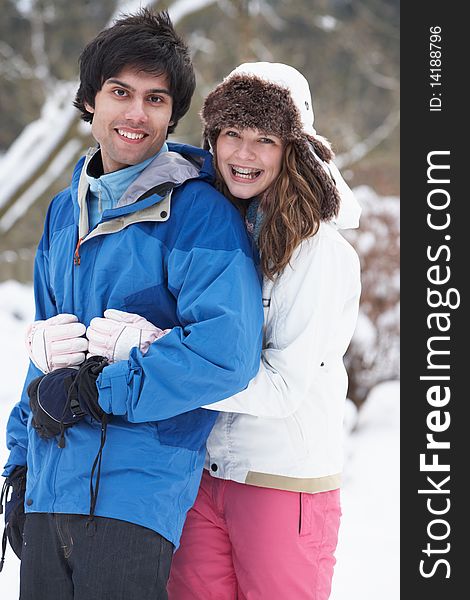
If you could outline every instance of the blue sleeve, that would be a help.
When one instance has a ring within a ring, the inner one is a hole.
[[[28,444],[28,436],[27,427],[30,411],[29,402],[29,398],[26,391],[30,382],[37,377],[44,374],[31,363],[30,363],[20,401],[14,406],[11,412],[7,423],[6,436],[6,443],[10,453],[4,468],[3,476],[9,476],[16,466],[26,465],[26,460]]]
[[[99,403],[106,412],[126,416],[132,422],[156,421],[169,418],[228,397],[245,388],[251,378],[257,373],[260,362],[263,316],[260,279],[253,260],[253,251],[240,216],[223,198],[217,195],[215,203],[193,202],[182,225],[175,221],[175,227],[180,226],[178,238],[170,252],[168,262],[168,287],[176,300],[180,327],[173,328],[171,332],[153,343],[145,357],[134,347],[128,360],[105,367],[98,381]]]
[[[20,401],[13,408],[7,424],[6,437],[7,446],[10,452],[3,475],[8,476],[16,466],[25,465],[28,443],[27,423],[30,414],[29,399],[27,392],[27,387],[32,380],[43,374],[37,367],[30,363]],[[34,272],[34,289],[36,313],[35,320],[46,319],[57,314],[53,296],[50,289],[48,274],[48,234],[49,212],[45,224],[45,229],[36,254]]]

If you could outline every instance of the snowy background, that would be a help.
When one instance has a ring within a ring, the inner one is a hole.
[[[342,497],[343,514],[331,600],[398,600],[399,596],[399,387],[397,381],[389,381],[373,388],[359,413],[352,403],[348,403],[345,427],[345,449],[346,459]],[[8,416],[13,405],[18,399],[27,365],[23,342],[25,326],[34,317],[31,287],[11,281],[0,284],[0,327],[2,343],[0,347],[0,433],[2,440],[0,447],[0,463],[5,464],[7,451],[3,442]],[[18,600],[19,561],[8,547],[4,569],[0,576],[0,600]]]

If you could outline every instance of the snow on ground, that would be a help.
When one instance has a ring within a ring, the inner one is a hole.
[[[347,404],[346,427],[348,432],[345,445],[346,459],[342,499],[343,514],[337,553],[337,561],[330,600],[398,600],[399,595],[399,382],[387,382],[373,389],[362,409],[357,414],[352,404]],[[0,464],[5,464],[7,452],[4,442],[6,424],[11,408],[18,398],[27,366],[23,341],[26,324],[34,318],[32,292],[30,287],[11,281],[0,285],[0,330],[2,342],[0,346]],[[9,547],[7,554],[3,571],[0,575],[0,596],[2,600],[18,600],[19,562]]]
[[[9,414],[13,405],[18,399],[26,372],[28,361],[24,346],[24,332],[27,323],[34,319],[34,307],[31,287],[22,285],[16,282],[11,281],[0,284],[0,401],[0,474],[7,459],[8,453],[5,443],[5,430]],[[0,599],[5,600],[17,600],[19,596],[19,562],[10,547],[8,547],[3,570],[0,574]],[[0,515],[0,536],[3,532],[3,515]],[[2,485],[4,479],[0,479]]]
[[[355,430],[347,437],[346,460],[342,493],[342,520],[336,557],[337,561],[330,600],[399,600],[399,483],[399,382],[391,381],[380,385],[373,389],[359,412]]]

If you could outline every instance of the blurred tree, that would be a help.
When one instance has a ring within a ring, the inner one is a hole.
[[[67,0],[0,0],[2,16],[0,23],[0,79],[3,91],[0,97],[1,122],[0,133],[0,149],[6,151],[18,134],[29,122],[38,117],[46,99],[58,82],[72,80],[77,77],[77,59],[84,44],[104,26],[115,8],[115,0],[88,1],[77,3],[71,3]]]
[[[400,333],[399,310],[400,293],[399,226],[399,202],[397,197],[379,197],[370,187],[362,186],[355,189],[355,193],[362,207],[361,226],[356,230],[348,230],[343,233],[356,249],[360,257],[361,267],[362,291],[358,324],[346,357],[349,376],[349,397],[359,406],[363,403],[371,389],[380,382],[399,378],[399,343]]]

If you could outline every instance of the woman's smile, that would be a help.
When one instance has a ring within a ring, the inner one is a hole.
[[[263,170],[259,169],[246,167],[242,167],[237,165],[230,165],[232,170],[232,176],[234,180],[243,182],[244,180],[249,183],[256,179],[262,174]]]
[[[268,134],[256,129],[240,129],[233,127],[222,129],[217,139],[216,146],[217,166],[231,194],[235,197],[243,199],[249,199],[260,195],[268,189],[278,176],[281,170],[282,158],[284,150],[284,146],[281,139],[274,135]]]

